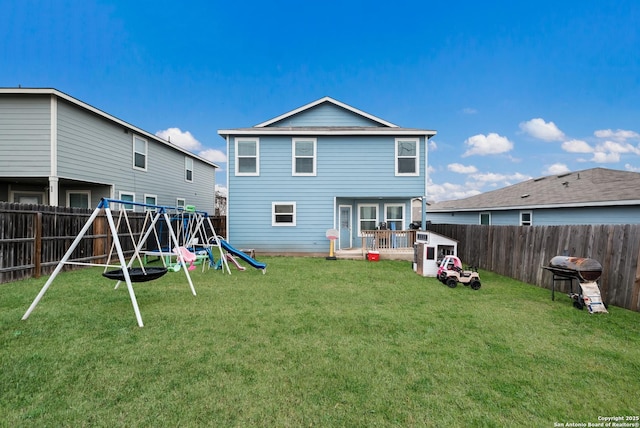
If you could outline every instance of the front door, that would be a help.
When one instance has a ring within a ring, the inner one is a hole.
[[[340,227],[339,232],[339,238],[338,249],[348,249],[352,247],[351,222],[352,215],[351,206],[347,205],[339,205],[339,223]]]

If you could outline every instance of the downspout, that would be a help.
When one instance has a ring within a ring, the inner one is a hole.
[[[58,158],[57,121],[58,117],[57,108],[57,97],[52,94],[50,104],[50,168],[48,192],[49,205],[54,206],[59,206],[59,193],[58,162]]]
[[[333,226],[332,224],[333,229],[337,229],[338,217],[337,219],[338,214],[337,209],[337,198],[335,195],[333,198]]]
[[[425,134],[424,162],[425,166],[424,167],[425,171],[424,178],[424,190],[422,198],[422,207],[421,226],[421,230],[426,231],[426,216],[427,198],[428,190],[427,192],[428,180],[428,144],[429,136]]]
[[[227,184],[227,195],[226,214],[227,220],[225,223],[225,238],[229,241],[229,219],[230,197],[230,180],[229,182],[230,175],[229,160],[228,156],[230,152],[230,143],[229,134],[226,137],[226,142],[227,164],[226,172]],[[234,153],[234,155],[238,155]]]

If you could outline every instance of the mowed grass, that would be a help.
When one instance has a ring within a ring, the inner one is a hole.
[[[4,426],[154,426],[372,427],[376,426],[552,426],[557,422],[598,422],[598,416],[640,415],[640,314],[610,306],[610,314],[590,314],[573,308],[567,296],[556,294],[556,301],[550,300],[550,291],[481,271],[482,287],[478,292],[462,286],[451,290],[434,279],[415,275],[409,262],[328,261],[320,258],[258,258],[268,264],[266,276],[253,269],[224,276],[220,271],[192,272],[197,297],[192,295],[183,273],[169,273],[157,281],[134,284],[145,327],[138,327],[125,285],[114,291],[115,283],[102,277],[100,267],[60,274],[28,320],[20,320],[47,278],[0,285],[0,423]]]

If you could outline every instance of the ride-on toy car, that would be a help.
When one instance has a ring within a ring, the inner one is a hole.
[[[465,270],[462,268],[462,264],[459,258],[455,256],[450,255],[445,257],[440,263],[437,273],[437,276],[440,281],[451,288],[455,288],[459,282],[466,286],[470,286],[474,290],[480,289],[481,284],[479,275],[476,270]]]

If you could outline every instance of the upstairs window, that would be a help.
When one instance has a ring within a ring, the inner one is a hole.
[[[134,135],[133,138],[133,168],[145,171],[147,170],[147,148],[148,150],[147,140],[146,140]]]
[[[316,176],[316,147],[317,139],[293,139],[292,146],[293,159],[292,160],[292,175],[297,176]]]
[[[272,202],[272,226],[296,226],[296,202]]]
[[[396,139],[395,144],[395,155],[396,159],[395,166],[395,176],[415,176],[419,175],[419,143],[418,139]]]
[[[255,176],[259,175],[259,139],[244,139],[236,138],[235,143],[236,158],[235,167],[235,176]]]
[[[176,207],[180,208],[184,208],[186,205],[186,200],[183,198],[177,198],[176,201]]]
[[[193,159],[189,157],[185,157],[185,180],[188,182],[193,182],[193,174],[194,164]]]

